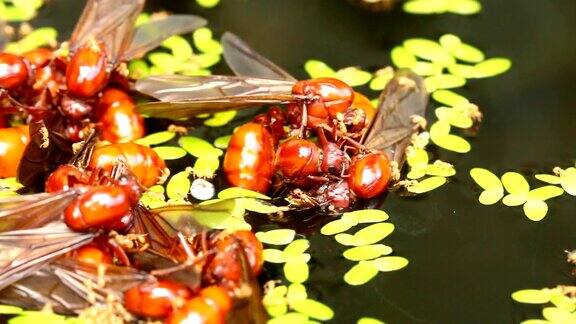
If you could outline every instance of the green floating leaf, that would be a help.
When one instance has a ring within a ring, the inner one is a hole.
[[[214,142],[214,146],[217,148],[221,149],[225,149],[227,148],[231,138],[231,135],[227,135],[225,136],[221,136],[217,138],[216,139]]]
[[[455,175],[456,173],[454,166],[448,163],[438,160],[431,164],[426,166],[426,175],[444,177],[450,177]]]
[[[205,178],[212,178],[217,170],[220,164],[218,157],[214,156],[210,156],[206,157],[202,157],[198,158],[194,164],[191,171],[196,177]]]
[[[523,210],[527,218],[533,221],[539,221],[543,219],[546,215],[548,211],[548,207],[546,203],[544,201],[536,200],[529,200],[523,205]]]
[[[333,77],[336,73],[334,70],[325,63],[321,61],[317,60],[309,60],[305,63],[304,67],[305,71],[309,74],[311,78],[328,77]]]
[[[418,14],[422,15],[427,14],[441,14],[446,12],[447,8],[446,1],[442,0],[441,1],[427,0],[415,0],[409,1],[404,3],[403,8],[404,11],[411,14]]]
[[[151,74],[150,69],[148,65],[145,60],[139,59],[133,59],[135,60],[131,60],[128,64],[129,76],[134,79],[139,79],[147,77]]]
[[[374,318],[366,317],[361,317],[357,322],[357,324],[385,324],[384,322]]]
[[[525,320],[519,323],[522,324],[551,324],[552,322],[546,320],[540,319],[528,319],[530,320]]]
[[[196,158],[207,157],[218,157],[222,155],[223,151],[214,147],[211,143],[197,137],[191,136],[186,136],[180,138],[178,142],[180,146],[190,154]]]
[[[534,189],[529,192],[527,196],[527,199],[532,200],[538,200],[545,201],[552,198],[560,196],[564,193],[563,189],[555,186],[549,185],[550,186],[545,186]]]
[[[401,269],[407,266],[409,262],[406,258],[398,256],[385,256],[372,261],[377,269],[382,272],[387,272],[396,271]]]
[[[455,64],[448,67],[448,72],[453,75],[467,79],[471,79],[476,78],[477,74],[477,70],[476,70],[475,66],[462,64]]]
[[[306,323],[308,322],[308,318],[309,317],[304,314],[299,313],[295,312],[290,312],[273,318],[268,321],[267,324],[289,324],[302,323]]]
[[[565,295],[559,295],[554,295],[550,298],[550,302],[556,306],[557,307],[565,310],[569,312],[574,312],[576,309],[576,305],[573,299]]]
[[[264,249],[263,252],[263,257],[264,261],[271,263],[283,263],[287,260],[283,257],[283,251],[276,249]]]
[[[174,160],[179,159],[185,156],[186,156],[187,152],[183,149],[179,147],[164,146],[160,146],[158,147],[154,147],[153,149],[158,155],[158,156],[164,160]]]
[[[560,175],[560,183],[562,187],[569,195],[576,196],[576,168],[572,167],[571,167],[564,170],[562,171]]]
[[[478,185],[484,189],[479,198],[480,203],[487,205],[491,205],[497,203],[504,195],[504,189],[502,184],[499,178],[494,174],[488,170],[481,168],[474,168],[470,170],[470,174],[473,179]]]
[[[378,223],[366,227],[356,232],[353,237],[353,243],[355,246],[368,245],[376,243],[387,237],[389,235],[394,231],[394,225],[390,223]]]
[[[419,38],[415,38],[403,41],[403,46],[409,51],[416,56],[433,62],[441,66],[449,66],[455,63],[454,58],[441,46],[436,42],[431,40]]]
[[[349,67],[338,70],[334,76],[343,81],[349,85],[349,86],[354,87],[361,86],[367,84],[372,78],[372,74],[368,72],[362,70],[356,67]]]
[[[302,313],[304,313],[310,316],[310,315],[295,308],[292,304],[307,299],[307,292],[305,286],[301,284],[295,283],[293,283],[288,286],[288,290],[286,296],[286,298],[291,307],[298,311]]]
[[[383,255],[387,255],[392,253],[392,248],[388,246],[381,244],[377,244],[373,245],[369,245],[354,247],[344,251],[343,256],[347,259],[352,261],[356,261],[369,260],[377,258]]]
[[[450,89],[462,87],[466,84],[466,79],[460,76],[449,74],[440,74],[427,77],[424,80],[426,88],[429,92],[433,92],[439,89]]]
[[[436,101],[447,106],[454,107],[468,104],[470,102],[466,98],[452,91],[448,90],[438,90],[432,93],[432,98]]]
[[[412,68],[418,62],[416,56],[410,51],[404,47],[398,46],[392,49],[391,53],[391,57],[392,63],[396,66],[400,68]]]
[[[459,153],[466,153],[471,150],[471,146],[469,142],[463,138],[459,136],[450,134],[445,134],[447,135],[437,136],[431,137],[431,140],[438,146],[447,150]]]
[[[539,174],[535,175],[536,180],[537,179],[544,182],[555,185],[561,184],[561,178],[558,176],[547,174]]]
[[[376,223],[385,221],[389,219],[389,215],[384,211],[376,209],[365,209],[363,210],[358,210],[350,212],[347,212],[342,215],[342,219],[349,222],[354,224],[371,223]]]
[[[153,65],[166,73],[173,73],[179,71],[181,68],[181,61],[171,54],[162,52],[149,53],[148,58]]]
[[[299,239],[293,241],[285,247],[285,248],[282,253],[283,253],[283,257],[288,260],[297,257],[305,252],[310,246],[310,244],[308,240],[304,239]]]
[[[443,107],[440,107],[435,110],[435,114],[440,121],[446,122],[455,127],[466,129],[473,126],[473,121],[469,114],[464,109],[460,109]]]
[[[380,91],[384,89],[392,78],[394,77],[394,71],[392,68],[388,67],[379,70],[375,72],[374,77],[370,82],[369,87],[372,90],[376,91]]]
[[[445,184],[447,180],[445,177],[438,176],[434,176],[408,185],[406,188],[409,192],[417,194],[422,194],[436,189],[440,187]]]
[[[277,229],[276,230],[272,230],[265,232],[257,232],[256,237],[263,243],[275,245],[284,245],[288,244],[293,241],[296,233],[293,229]]]
[[[19,183],[15,177],[9,177],[11,178],[6,178],[0,179],[0,190],[12,190],[14,191],[24,187],[23,185]]]
[[[186,198],[190,189],[191,183],[189,179],[189,173],[185,171],[177,173],[171,177],[166,187],[166,195],[171,199],[182,199]]]
[[[252,198],[237,198],[239,206],[246,210],[262,214],[272,214],[277,213],[285,209],[274,205],[268,202]]]
[[[352,227],[356,225],[357,224],[348,219],[345,219],[341,218],[343,219],[338,219],[330,222],[326,224],[321,228],[320,233],[324,235],[332,235],[347,231],[348,230]]]
[[[303,283],[308,279],[309,275],[309,268],[307,263],[302,261],[297,261],[293,262],[286,262],[284,265],[284,275],[289,282],[293,283]]]
[[[303,300],[299,300],[292,303],[290,305],[294,310],[298,312],[319,320],[326,321],[330,320],[334,317],[334,313],[332,309],[324,304],[320,302],[310,299],[305,299]]]
[[[22,308],[10,305],[0,305],[0,314],[7,315],[14,315],[19,314],[23,312],[23,310]]]
[[[481,3],[476,0],[450,0],[448,2],[447,11],[455,14],[466,15],[473,15],[478,13],[481,11],[482,7]]]
[[[545,307],[542,312],[544,318],[553,323],[576,323],[576,315],[564,309],[556,307]]]
[[[192,48],[186,39],[178,35],[175,35],[168,38],[162,42],[162,46],[166,48],[170,49],[174,58],[180,61],[185,61],[191,58],[194,54]],[[151,59],[152,63],[154,61]]]
[[[220,1],[221,0],[196,0],[196,1],[201,7],[208,8],[212,8],[218,5]]]
[[[525,204],[528,199],[528,193],[522,193],[520,194],[512,194],[506,195],[502,201],[504,205],[512,207],[515,206],[519,206]]]
[[[443,67],[440,65],[432,63],[426,62],[417,62],[416,64],[411,67],[412,71],[417,74],[421,76],[430,76],[435,75],[443,73],[442,72]]]
[[[223,126],[227,124],[234,119],[237,114],[237,111],[233,110],[229,111],[227,111],[223,112],[215,113],[212,118],[207,119],[204,121],[204,125],[211,127],[219,127]]]
[[[335,240],[340,244],[346,246],[354,246],[354,236],[351,234],[345,233],[341,233],[334,236]]]
[[[362,285],[368,282],[372,279],[378,274],[378,270],[372,261],[361,261],[355,265],[349,270],[345,273],[344,277],[344,281],[348,284],[354,286]]]
[[[484,78],[493,77],[501,74],[506,72],[511,68],[512,64],[510,60],[506,58],[493,58],[486,60],[475,65],[475,71],[476,69],[475,78]]]
[[[151,134],[150,134],[142,138],[135,140],[134,142],[141,145],[149,146],[161,144],[165,143],[173,139],[176,135],[176,133],[169,131],[161,131],[163,132],[159,132]]]
[[[527,194],[530,189],[529,185],[525,178],[521,174],[514,172],[507,172],[502,176],[501,180],[504,187],[509,193],[514,194]]]
[[[441,45],[453,56],[457,59],[463,61],[471,63],[477,63],[483,61],[485,57],[484,53],[475,47],[471,45],[462,42],[457,36],[450,34],[444,34],[439,40]]]
[[[217,55],[221,54],[223,50],[221,44],[217,41],[213,39],[213,33],[209,28],[203,27],[194,31],[193,36],[193,40],[194,44],[200,51],[204,53],[217,54]],[[218,2],[214,0],[209,0],[211,1]]]
[[[258,192],[243,188],[237,187],[230,187],[223,190],[218,193],[218,198],[222,199],[245,198],[254,198],[268,200],[271,198],[267,196]]]

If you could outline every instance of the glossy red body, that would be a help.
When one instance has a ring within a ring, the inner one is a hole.
[[[292,87],[292,93],[298,95],[317,96],[318,98],[307,105],[308,115],[320,119],[324,119],[329,116],[333,118],[339,113],[344,112],[352,103],[354,99],[354,92],[351,87],[344,82],[333,78],[317,78],[315,79],[299,81]]]
[[[38,48],[29,51],[22,54],[23,57],[26,58],[31,65],[36,68],[42,67],[49,63],[54,57],[53,50],[48,48]]]
[[[359,198],[366,199],[374,198],[386,190],[391,176],[391,166],[385,154],[381,153],[369,153],[358,158],[352,161],[349,171],[348,183],[350,188]]]
[[[230,311],[232,307],[232,300],[227,290],[221,287],[213,285],[202,289],[198,295],[206,299],[207,303],[216,308],[220,311],[221,315],[225,318]]]
[[[303,178],[318,173],[320,165],[320,150],[312,141],[296,138],[285,141],[279,146],[276,153],[275,162],[276,168],[281,172],[283,176],[291,179],[298,178]]]
[[[28,68],[26,62],[20,57],[16,55],[7,53],[0,53],[0,88],[8,89],[9,90],[14,89],[26,83],[28,79]]]
[[[109,75],[107,71],[107,58],[105,52],[97,46],[84,46],[77,50],[71,58],[66,70],[66,83],[69,93],[79,97],[91,97],[95,95],[104,88],[107,82]]]
[[[192,292],[184,285],[168,280],[160,280],[152,284],[145,284],[131,288],[124,295],[124,305],[128,311],[139,316],[153,318],[164,318],[172,313],[174,305],[181,304],[192,296]]]
[[[21,126],[17,127],[4,128],[0,129],[0,178],[16,177],[18,165],[22,157],[27,144],[28,144],[29,140],[28,126]]]
[[[366,125],[370,125],[376,114],[377,110],[372,104],[370,100],[365,96],[362,94],[358,92],[354,92],[354,99],[351,105],[351,108],[355,108],[360,109],[365,112],[366,118]]]
[[[99,147],[94,150],[89,166],[92,169],[101,168],[110,171],[119,161],[123,161],[130,170],[138,179],[142,186],[149,187],[157,183],[166,167],[164,162],[152,148],[132,143],[117,143]]]
[[[50,193],[53,192],[57,192],[67,190],[79,184],[85,184],[88,182],[87,175],[74,166],[69,164],[65,164],[60,166],[49,175],[46,181],[45,186],[45,191]]]
[[[108,229],[112,228],[124,217],[130,212],[131,204],[130,200],[126,192],[122,188],[118,188],[111,186],[93,186],[70,204],[66,209],[64,215],[64,219],[67,226],[76,231],[91,231],[99,229]]]
[[[93,108],[91,104],[84,100],[78,98],[74,98],[64,95],[61,101],[60,108],[63,113],[68,117],[75,120],[80,120],[87,117],[91,113]]]
[[[253,232],[248,230],[242,231],[235,231],[232,235],[241,242],[242,247],[250,265],[254,276],[258,276],[262,269],[264,261],[263,256],[263,247],[262,243],[258,239]]]
[[[137,139],[143,137],[145,133],[143,117],[135,111],[135,105],[130,101],[122,101],[117,105],[111,106],[105,111],[100,120],[102,128],[101,138],[112,143],[125,142],[129,142]]]
[[[97,266],[100,265],[111,265],[113,262],[113,256],[103,249],[94,244],[88,244],[73,251],[73,257],[80,262]]]
[[[234,186],[240,187],[264,193],[268,190],[274,170],[273,169],[274,151],[272,138],[270,134],[263,125],[256,123],[247,123],[237,129],[232,136],[227,150],[225,155],[223,167],[228,182]]]
[[[225,322],[225,318],[218,309],[212,306],[206,298],[202,297],[195,297],[186,302],[184,306],[174,312],[165,322],[167,324],[184,324],[188,323],[209,324],[222,324]]]

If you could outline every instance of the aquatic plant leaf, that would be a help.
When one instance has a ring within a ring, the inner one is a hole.
[[[311,78],[329,77],[333,77],[337,74],[332,68],[325,63],[321,61],[317,60],[308,60],[304,65],[305,70]]]
[[[574,312],[576,309],[576,305],[574,301],[569,297],[565,295],[562,295],[558,294],[560,295],[554,295],[550,298],[550,302],[557,307],[565,310],[569,312]]]
[[[264,249],[263,252],[263,257],[264,261],[271,263],[283,263],[285,262],[285,258],[283,256],[283,251],[276,249]]]
[[[23,312],[23,310],[22,308],[10,305],[0,305],[0,314],[5,315],[12,315],[19,314]]]
[[[164,160],[174,160],[179,159],[187,155],[187,151],[179,147],[169,146],[157,146],[159,147],[154,147],[153,149],[158,155],[158,156]]]
[[[302,283],[308,280],[309,274],[309,268],[307,263],[302,261],[293,261],[285,263],[283,268],[286,279],[292,283]]]
[[[389,219],[389,215],[385,211],[376,209],[364,209],[362,210],[358,210],[350,212],[347,212],[342,215],[342,219],[343,219],[355,224],[384,222]]]
[[[375,72],[373,77],[369,84],[370,89],[375,91],[379,91],[383,90],[394,76],[394,70],[389,67],[385,67],[387,68],[380,69]],[[378,103],[374,103],[373,104],[376,108],[377,104]]]
[[[506,172],[501,178],[502,183],[504,187],[509,193],[514,194],[527,194],[530,189],[529,185],[525,178],[520,174],[516,172]]]
[[[466,110],[462,109],[442,107],[440,107],[435,110],[435,114],[440,121],[446,122],[455,127],[466,129],[473,126],[473,120],[469,115]]]
[[[58,43],[57,40],[58,34],[57,30],[51,27],[42,27],[34,30],[29,34],[17,41],[6,44],[5,52],[16,54],[22,54],[37,48],[48,46],[49,47],[56,47]]]
[[[263,243],[275,245],[286,245],[293,241],[295,237],[296,232],[291,229],[277,229],[264,232],[258,232],[254,235]]]
[[[362,285],[368,282],[372,279],[378,274],[378,270],[372,261],[361,261],[355,265],[350,269],[346,272],[343,278],[346,283],[350,285],[355,286]]]
[[[453,165],[439,160],[438,160],[431,164],[427,165],[426,170],[426,175],[444,177],[450,177],[455,175],[456,174],[456,170]]]
[[[565,192],[562,188],[556,186],[548,185],[550,186],[545,186],[537,188],[532,190],[528,193],[527,198],[530,200],[540,200],[545,201],[552,198],[560,196]]]
[[[358,318],[357,324],[385,324],[385,323],[377,319],[368,317],[363,317],[359,319]]]
[[[149,146],[161,144],[165,143],[171,140],[176,136],[176,132],[166,131],[162,131],[156,133],[150,134],[142,138],[135,140],[134,142],[141,145]]]
[[[138,79],[148,77],[150,74],[150,69],[147,62],[141,59],[134,59],[129,62],[128,65],[129,76],[134,79]]]
[[[356,232],[353,237],[353,244],[357,246],[366,245],[370,245],[378,242],[385,238],[393,232],[395,228],[393,224],[389,223],[377,223],[368,226]]]
[[[476,78],[477,74],[477,70],[476,70],[475,66],[462,64],[454,64],[448,67],[448,72],[452,75],[460,77],[467,79],[471,79]]]
[[[367,84],[372,78],[372,74],[366,71],[364,71],[356,67],[347,67],[337,71],[334,76],[348,84],[349,86],[354,87],[361,86]]]
[[[218,193],[218,198],[222,199],[243,198],[254,198],[268,200],[271,198],[258,192],[243,188],[237,187],[230,187],[223,190]]]
[[[203,122],[205,126],[214,127],[219,127],[223,126],[227,124],[234,119],[237,114],[237,111],[231,110],[232,111],[227,111],[215,113],[211,118],[207,119]]]
[[[492,189],[485,190],[480,194],[479,198],[479,202],[484,205],[491,205],[497,203],[504,196],[504,192],[503,188],[497,189],[499,188],[496,188]]]
[[[431,61],[441,66],[448,66],[454,64],[455,62],[454,58],[441,46],[436,42],[431,40],[420,38],[414,38],[403,41],[403,46],[414,55],[423,59]]]
[[[476,0],[448,0],[447,11],[455,14],[466,15],[473,15],[478,13],[481,11],[482,7],[481,3]]]
[[[478,78],[484,78],[493,77],[504,73],[510,69],[512,65],[511,61],[506,58],[492,58],[481,62],[475,65],[474,69],[476,70],[475,77]]]
[[[440,74],[442,73],[442,66],[434,63],[418,61],[415,65],[414,64],[411,68],[412,71],[421,76],[430,76]]]
[[[297,256],[303,254],[310,246],[310,242],[306,239],[299,239],[293,241],[286,246],[282,252],[285,259],[289,259]]]
[[[559,176],[547,174],[539,174],[535,175],[535,178],[539,180],[553,185],[557,185],[561,184],[561,179]]]
[[[296,312],[291,312],[275,317],[271,319],[266,323],[269,324],[286,324],[303,323],[307,323],[308,321],[308,316],[305,316],[307,315]]]
[[[411,69],[415,65],[416,65],[418,61],[415,55],[410,51],[404,47],[398,46],[392,49],[390,54],[392,62],[396,67],[400,68],[404,68]]]
[[[227,149],[229,143],[231,138],[231,135],[224,135],[226,136],[221,136],[215,139],[213,143],[213,144],[216,148],[223,149]]]
[[[237,198],[237,203],[238,201],[239,206],[246,210],[261,214],[272,214],[287,210],[286,208],[273,205],[267,201],[260,200],[253,198]]]
[[[576,320],[576,315],[564,309],[556,307],[545,307],[542,311],[543,317],[547,320],[553,323],[574,323]]]
[[[217,156],[208,156],[206,157],[201,157],[196,160],[193,167],[191,171],[196,177],[203,178],[213,178],[220,164],[220,161]]]
[[[331,320],[334,316],[334,312],[331,308],[324,304],[320,302],[310,299],[305,299],[292,302],[290,305],[294,310],[300,313],[307,315],[308,317],[317,319],[322,321],[326,321]]]
[[[485,57],[484,53],[475,47],[471,45],[462,42],[459,37],[452,34],[446,34],[441,36],[439,40],[440,44],[453,56],[457,59],[465,62],[472,63],[477,63],[483,61]]]
[[[529,200],[523,205],[523,210],[527,218],[533,221],[539,221],[543,219],[546,215],[548,211],[548,207],[546,203],[544,201],[538,200]]]
[[[212,144],[200,138],[192,136],[185,136],[180,138],[178,142],[181,147],[185,150],[191,155],[197,158],[219,156],[223,155],[223,151],[212,146]]]
[[[490,171],[486,169],[480,168],[474,168],[470,170],[470,174],[474,181],[481,187],[486,190],[504,188],[499,178],[495,174]]]
[[[407,266],[409,262],[406,258],[398,256],[384,256],[386,257],[381,257],[372,261],[377,269],[382,272],[387,272],[396,271],[401,269]]]
[[[432,76],[426,77],[424,81],[426,86],[426,88],[429,92],[433,92],[442,89],[449,89],[458,88],[464,86],[467,82],[465,78],[456,75],[450,74],[438,74]]]
[[[220,55],[223,51],[222,45],[217,41],[213,39],[213,32],[208,28],[204,27],[198,29],[194,31],[193,36],[193,40],[194,44],[201,52]]]
[[[321,228],[320,233],[324,235],[332,235],[347,231],[348,230],[352,227],[356,225],[353,221],[349,219],[345,219],[341,218],[330,222],[326,224]]]
[[[182,171],[173,175],[168,182],[166,186],[166,195],[171,199],[182,199],[187,197],[189,191],[191,186],[191,182],[189,179],[190,174],[186,171]]]
[[[471,150],[471,146],[469,142],[463,138],[459,136],[451,134],[446,134],[446,135],[431,137],[431,140],[438,146],[447,150],[459,153],[466,153]]]
[[[404,3],[403,8],[404,11],[411,14],[418,14],[422,15],[433,14],[441,14],[446,12],[447,8],[446,1],[442,0],[441,1],[427,0],[411,0],[413,1],[408,1]]]
[[[381,244],[375,244],[373,245],[367,245],[355,247],[349,249],[343,252],[343,256],[347,259],[352,261],[356,261],[369,260],[377,258],[383,255],[387,255],[392,253],[392,248],[388,246]]]
[[[432,93],[432,98],[436,101],[447,106],[454,107],[468,104],[470,100],[450,90],[437,90]]]
[[[289,305],[294,308],[292,304],[299,301],[307,299],[308,295],[307,294],[306,288],[303,284],[293,283],[288,286],[288,290],[286,294],[286,299]],[[306,313],[299,310],[297,311],[304,313]]]
[[[518,194],[509,194],[504,197],[502,201],[504,205],[512,207],[515,206],[519,206],[525,204],[528,199],[528,193],[520,193]]]
[[[340,244],[346,246],[354,246],[354,236],[351,234],[345,233],[341,233],[334,236],[335,240]]]
[[[161,45],[171,51],[174,58],[181,62],[183,62],[189,59],[194,55],[193,50],[191,46],[186,39],[178,35],[174,35],[164,40]]]
[[[196,0],[196,3],[200,6],[206,8],[213,8],[219,4],[220,0]]]
[[[576,196],[576,168],[572,167],[571,167],[561,171],[560,176],[560,183],[562,187],[569,195]]]
[[[417,181],[416,183],[412,183],[406,186],[406,188],[409,192],[417,194],[422,194],[436,189],[440,187],[446,183],[447,179],[441,176],[432,176],[434,177],[427,178],[421,181]]]

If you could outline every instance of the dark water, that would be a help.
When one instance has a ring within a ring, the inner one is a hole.
[[[524,319],[534,311],[514,304],[509,296],[513,290],[573,283],[563,250],[576,247],[576,198],[567,195],[551,200],[549,215],[542,222],[532,223],[524,217],[520,208],[480,205],[477,201],[478,190],[468,175],[469,168],[481,166],[500,174],[509,170],[546,172],[556,165],[566,167],[574,162],[576,154],[572,140],[576,135],[576,4],[574,0],[535,1],[517,0],[484,0],[484,13],[474,18],[453,15],[427,16],[406,15],[397,10],[390,14],[372,14],[351,6],[343,0],[225,0],[217,9],[201,10],[191,1],[153,1],[150,7],[201,14],[209,19],[211,27],[218,33],[228,30],[235,32],[267,56],[297,76],[303,77],[302,63],[311,58],[318,58],[337,68],[352,65],[380,67],[389,63],[389,49],[409,37],[437,37],[449,31],[484,50],[490,56],[505,56],[512,59],[514,66],[510,72],[498,78],[473,81],[461,92],[482,107],[485,117],[477,138],[472,139],[473,150],[464,156],[440,150],[438,158],[454,163],[459,173],[450,184],[419,199],[406,199],[390,194],[382,206],[390,213],[397,230],[384,242],[395,248],[396,253],[411,259],[409,267],[401,271],[379,275],[367,285],[356,288],[346,286],[340,278],[352,264],[339,257],[343,249],[330,238],[312,234],[313,271],[309,290],[336,311],[335,323],[353,323],[361,316],[372,316],[390,323],[511,323]],[[57,25],[66,37],[84,3],[76,0],[54,0],[44,12],[38,24]]]

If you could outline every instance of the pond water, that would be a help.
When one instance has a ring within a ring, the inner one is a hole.
[[[385,243],[394,247],[396,254],[409,258],[411,264],[402,271],[381,274],[365,286],[349,287],[340,278],[352,264],[341,257],[342,247],[331,238],[317,234],[311,235],[312,276],[307,285],[310,291],[335,310],[334,323],[352,323],[362,316],[370,316],[392,323],[516,323],[534,311],[512,303],[509,293],[522,288],[537,288],[574,283],[563,250],[576,248],[576,199],[567,195],[550,201],[550,210],[546,219],[537,223],[527,221],[520,208],[480,205],[477,200],[479,190],[467,173],[472,167],[484,167],[498,174],[513,170],[527,173],[548,172],[555,166],[567,167],[575,162],[576,150],[571,140],[576,136],[576,60],[576,2],[572,0],[538,1],[512,0],[483,0],[484,12],[474,18],[453,15],[423,16],[406,15],[400,9],[389,13],[374,14],[352,6],[344,0],[223,0],[219,8],[207,10],[198,8],[193,1],[150,1],[149,8],[200,14],[207,18],[215,32],[233,31],[262,53],[298,77],[305,77],[302,65],[307,59],[317,58],[337,68],[346,66],[381,67],[389,64],[389,50],[406,38],[417,37],[436,38],[449,31],[482,49],[490,56],[506,56],[514,62],[512,70],[496,78],[471,81],[467,87],[459,91],[480,106],[485,116],[477,137],[471,139],[472,151],[465,155],[439,150],[438,158],[455,164],[458,173],[448,185],[416,199],[402,198],[394,194],[389,194],[381,207],[389,213],[397,229]],[[56,26],[65,38],[70,33],[84,1],[70,0],[51,1],[35,24]]]

